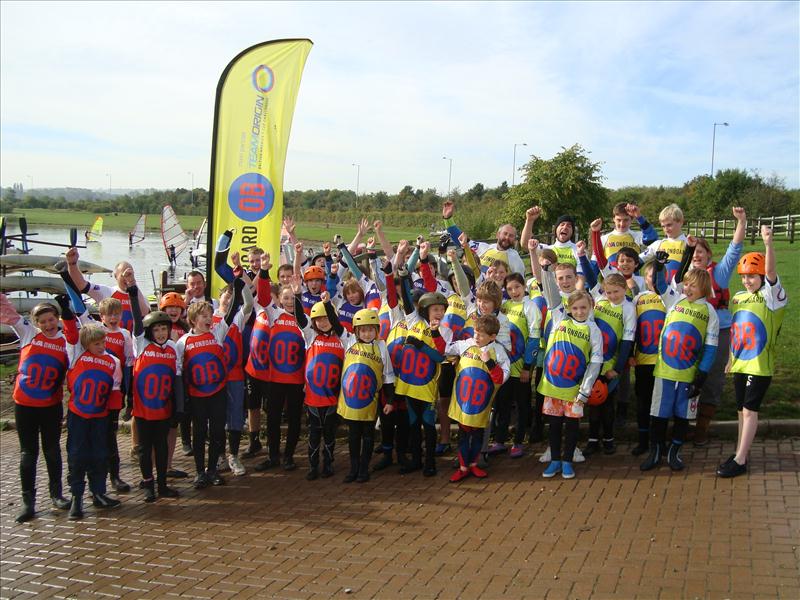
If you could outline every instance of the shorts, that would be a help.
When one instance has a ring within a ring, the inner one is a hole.
[[[583,417],[584,413],[584,405],[578,402],[569,402],[551,397],[545,396],[542,410],[543,414],[550,416],[558,417],[562,416],[570,418],[575,418],[579,419]]]
[[[772,376],[763,376],[751,375],[740,373],[734,373],[733,378],[734,387],[737,406],[737,410],[741,411],[745,408],[754,412],[758,412],[767,390],[771,382]]]
[[[690,399],[688,395],[690,384],[656,377],[654,382],[650,413],[651,416],[668,419],[672,417],[691,419],[696,419],[698,401],[697,397]]]
[[[444,362],[441,366],[440,374],[438,382],[438,388],[439,398],[445,398],[449,401],[451,397],[455,379],[455,367],[454,363],[448,362]]]
[[[249,375],[245,375],[245,405],[248,410],[261,410],[261,398],[257,391],[253,380]]]

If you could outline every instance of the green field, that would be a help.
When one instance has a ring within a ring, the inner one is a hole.
[[[93,213],[78,211],[43,209],[16,209],[10,214],[2,214],[14,222],[21,216],[25,216],[29,226],[48,225],[89,229],[97,216]],[[340,234],[347,241],[351,240],[356,230],[356,225],[324,224],[301,222],[297,225],[297,234],[299,239],[314,241],[331,241],[336,234]],[[104,221],[104,228],[109,230],[130,231],[139,217],[139,214],[115,213],[102,214]],[[426,232],[386,226],[385,230],[388,238],[392,241],[415,238],[418,234]],[[204,220],[202,216],[180,215],[179,219],[183,228],[188,232],[198,229]],[[147,229],[156,231],[160,230],[160,215],[147,215]]]

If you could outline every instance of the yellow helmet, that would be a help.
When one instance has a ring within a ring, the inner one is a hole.
[[[310,313],[310,318],[312,319],[316,318],[327,317],[327,312],[324,303],[320,301],[315,303],[312,307]]]
[[[380,328],[380,322],[378,314],[374,309],[362,309],[355,313],[352,323],[353,327],[372,325]]]

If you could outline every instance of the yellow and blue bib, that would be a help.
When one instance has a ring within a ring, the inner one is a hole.
[[[731,303],[732,321],[730,335],[731,359],[731,372],[760,376],[773,376],[775,367],[774,347],[783,321],[785,309],[783,307],[772,311],[765,302],[763,289],[752,294],[746,291],[740,291],[733,298]]]
[[[407,344],[402,347],[399,368],[395,385],[396,394],[431,403],[435,402],[438,397],[438,378],[440,370],[440,364],[435,362],[421,350]],[[432,337],[430,328],[424,320],[419,320],[408,331],[407,335],[421,340],[431,348],[435,349],[435,345]]]
[[[588,323],[577,323],[567,316],[551,331],[548,340],[544,361],[543,375],[537,389],[543,395],[559,399],[563,401],[573,402],[578,392],[592,354],[590,327]]]
[[[366,343],[358,342],[345,351],[341,383],[341,389],[338,402],[337,413],[346,419],[358,421],[375,421],[377,414],[378,399],[383,381],[383,363],[378,342]]]
[[[660,338],[658,357],[654,374],[658,377],[679,382],[691,383],[694,379],[703,347],[709,320],[709,306],[706,302],[694,303],[683,297],[666,316],[664,327]]]
[[[488,425],[492,404],[498,388],[492,379],[486,366],[480,356],[482,350],[476,346],[472,346],[465,351],[460,358],[456,369],[454,385],[448,412],[448,416],[457,422],[470,427],[484,428]],[[496,351],[492,348],[488,351],[491,359],[496,361]]]

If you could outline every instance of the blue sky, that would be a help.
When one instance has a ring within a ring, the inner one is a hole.
[[[361,164],[360,191],[397,191],[405,185],[446,191],[449,165],[441,156],[453,157],[453,185],[465,190],[479,181],[491,187],[512,179],[513,144],[527,142],[516,150],[518,167],[531,153],[549,159],[563,146],[581,143],[602,166],[607,186],[679,184],[710,170],[713,123],[727,121],[731,127],[717,127],[715,167],[755,169],[766,176],[777,174],[790,187],[800,187],[800,6],[797,2],[521,3],[71,3],[3,2],[0,6],[0,184],[107,188],[110,173],[113,188],[188,188],[193,172],[195,186],[208,187],[214,92],[219,75],[230,59],[247,46],[269,39],[307,37],[314,41],[301,84],[286,164],[285,189],[355,188],[355,163]]]

